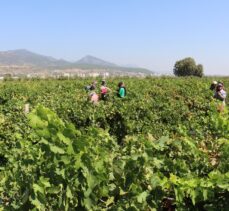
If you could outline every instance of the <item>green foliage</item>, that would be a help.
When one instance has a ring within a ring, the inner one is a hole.
[[[110,94],[108,101],[93,105],[86,101],[87,96],[82,87],[90,81],[38,81],[8,82],[1,84],[0,96],[2,100],[0,106],[0,210],[140,210],[160,210],[164,209],[191,210],[228,210],[229,184],[229,118],[227,110],[218,114],[208,86],[211,79],[200,79],[192,78],[188,79],[163,78],[131,79],[125,78],[128,90],[128,96],[124,99],[119,99]],[[29,115],[23,113],[23,105],[29,102],[32,109]],[[115,84],[121,79],[112,79],[111,83]],[[224,83],[229,85],[229,81],[225,78]]]
[[[5,197],[11,199],[10,207],[14,208],[24,206],[28,208],[34,205],[38,210],[51,209],[49,208],[60,210],[83,206],[89,209],[97,205],[99,199],[107,195],[107,182],[109,182],[109,170],[111,167],[116,145],[114,141],[105,131],[97,130],[92,128],[88,130],[87,135],[84,135],[75,129],[73,125],[64,123],[51,111],[39,105],[36,110],[29,115],[30,125],[34,130],[37,142],[21,140],[20,144],[17,148],[10,151],[6,157],[10,159],[5,168],[4,177],[8,179],[4,182],[6,190],[18,190],[17,194],[13,191],[7,191]],[[25,194],[27,198],[22,198]]]
[[[200,64],[196,65],[195,60],[192,58],[189,57],[182,60],[180,60],[175,63],[174,70],[174,74],[177,76],[195,76],[202,77],[203,75],[203,66]]]

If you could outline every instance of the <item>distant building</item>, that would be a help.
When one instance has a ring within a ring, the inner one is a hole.
[[[89,73],[89,77],[96,77],[100,76],[100,73],[96,72],[92,72],[94,73]]]
[[[68,78],[72,75],[69,73],[64,73],[63,75],[64,77],[68,77]]]

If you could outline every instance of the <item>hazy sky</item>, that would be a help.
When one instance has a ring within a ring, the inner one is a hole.
[[[205,74],[222,74],[229,75],[229,0],[2,0],[0,3],[0,51],[17,49],[21,48],[26,49],[42,54],[69,60],[77,60],[86,55],[92,55],[108,61],[123,65],[128,64],[146,67],[156,71],[172,71],[175,62],[186,57],[193,57],[197,63],[203,63]]]

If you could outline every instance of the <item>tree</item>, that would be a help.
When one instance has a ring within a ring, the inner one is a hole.
[[[203,66],[200,64],[197,65],[194,59],[190,57],[189,57],[182,60],[177,61],[174,66],[174,75],[179,76],[195,76],[202,77],[203,75]]]

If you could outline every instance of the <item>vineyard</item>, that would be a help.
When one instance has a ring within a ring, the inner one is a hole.
[[[107,101],[101,101],[96,105],[87,101],[88,95],[83,87],[91,83],[92,79],[48,80],[31,80],[5,81],[0,83],[0,210],[132,210],[229,210],[229,114],[226,108],[222,113],[217,112],[218,102],[212,97],[213,93],[209,88],[212,78],[156,78],[150,77],[145,79],[134,78],[112,78],[107,81],[107,86],[113,90],[110,94]],[[125,82],[127,90],[127,96],[122,99],[116,96],[117,83],[121,80]],[[223,81],[226,88],[229,89],[229,77],[217,79]],[[30,111],[27,115],[24,110],[25,103],[30,105]]]

